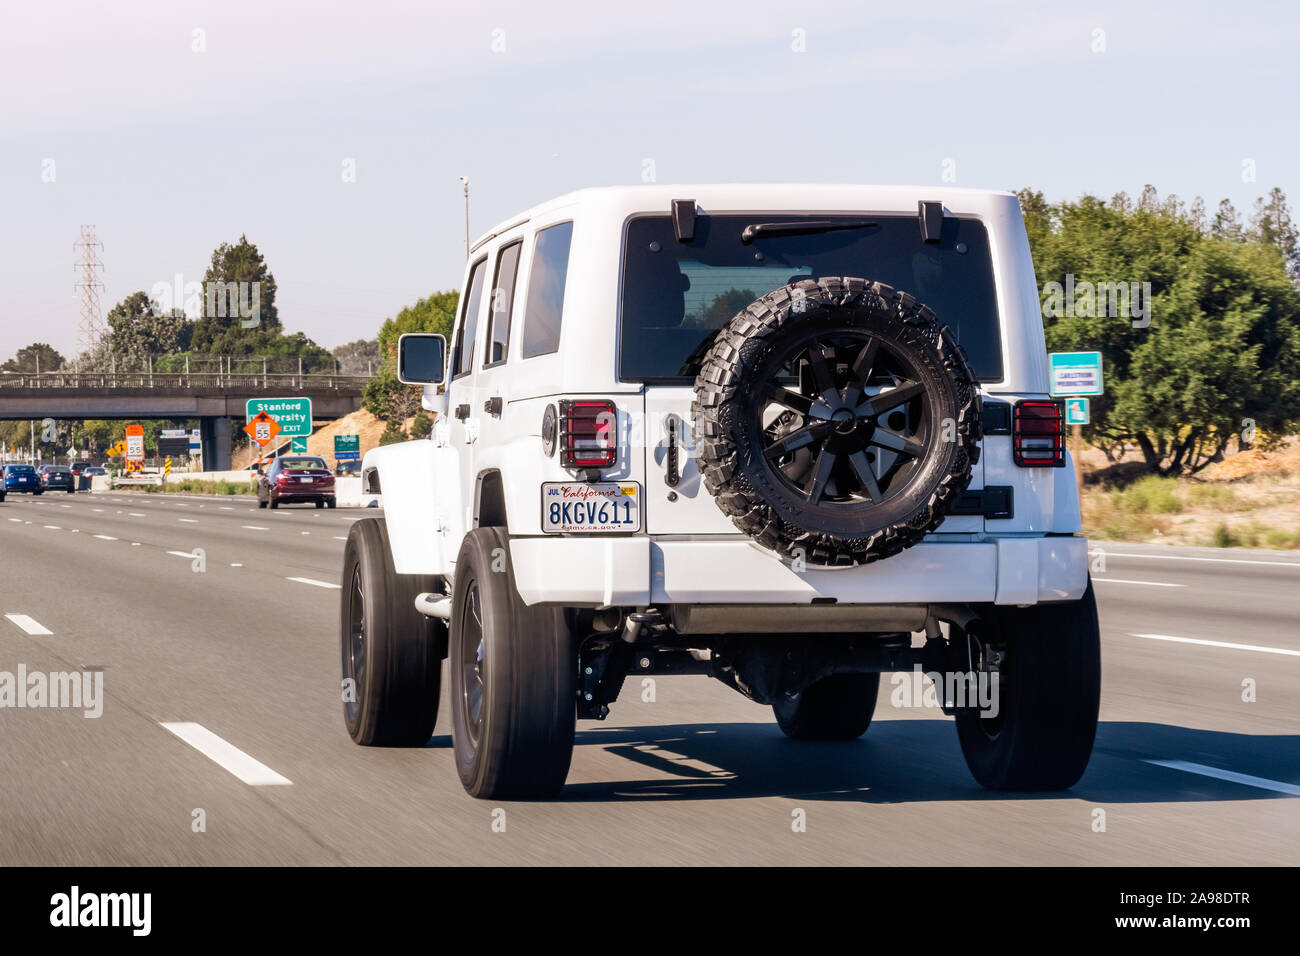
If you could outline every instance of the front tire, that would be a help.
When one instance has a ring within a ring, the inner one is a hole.
[[[352,739],[360,745],[423,745],[433,732],[439,700],[444,625],[416,611],[413,600],[420,592],[434,590],[435,582],[428,576],[399,575],[395,572],[384,520],[374,517],[359,520],[351,526],[345,547],[340,625],[345,724]]]
[[[465,537],[457,560],[450,635],[450,660],[454,753],[459,776],[466,791],[478,798],[543,798],[555,795],[564,785],[571,759],[576,721],[577,651],[563,609],[524,605],[517,592],[509,559],[508,537],[502,528],[476,528]]]
[[[1099,624],[1091,580],[1082,598],[1075,602],[1027,607],[993,607],[985,637],[1006,651],[999,682],[996,717],[984,716],[976,706],[957,709],[956,724],[962,751],[972,775],[986,788],[1008,791],[1047,791],[1068,789],[1083,775],[1092,751],[1098,719],[1100,692],[1100,651]]]
[[[780,728],[787,737],[799,740],[849,740],[859,738],[868,728],[877,702],[880,678],[879,673],[847,673],[830,675],[809,686],[794,698],[783,696],[772,707]]]

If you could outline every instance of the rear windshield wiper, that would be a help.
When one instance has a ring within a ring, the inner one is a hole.
[[[810,220],[773,223],[756,223],[747,225],[742,232],[741,237],[742,244],[748,245],[758,238],[776,236],[794,236],[811,235],[834,231],[872,227],[879,223],[866,220]]]

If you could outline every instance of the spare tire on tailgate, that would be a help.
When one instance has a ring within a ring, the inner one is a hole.
[[[979,452],[981,399],[963,350],[933,312],[905,292],[858,278],[804,279],[770,292],[745,308],[717,333],[695,380],[693,410],[697,461],[707,489],[738,528],[764,547],[810,565],[845,566],[875,561],[909,548],[942,522],[950,505],[967,486]]]

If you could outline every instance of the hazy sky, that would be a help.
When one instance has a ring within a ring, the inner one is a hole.
[[[327,347],[375,334],[382,320],[425,293],[459,284],[464,257],[460,174],[470,175],[474,234],[532,203],[586,185],[637,184],[649,159],[658,181],[941,183],[946,167],[960,186],[1043,189],[1051,199],[1140,190],[1145,183],[1214,205],[1227,196],[1246,214],[1256,197],[1277,184],[1300,206],[1300,112],[1294,100],[1300,9],[1295,3],[789,2],[573,2],[248,2],[0,0],[0,360],[34,339],[74,353],[78,315],[72,262],[80,224],[94,223],[104,244],[104,307],[177,274],[199,281],[215,245],[245,233],[264,253],[277,279],[281,320]],[[355,163],[355,182],[343,181],[348,160]],[[1258,179],[1242,181],[1248,160]]]

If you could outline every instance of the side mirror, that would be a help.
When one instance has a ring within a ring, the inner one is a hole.
[[[446,369],[446,340],[442,334],[406,333],[399,337],[398,378],[403,384],[440,385],[444,381]]]

